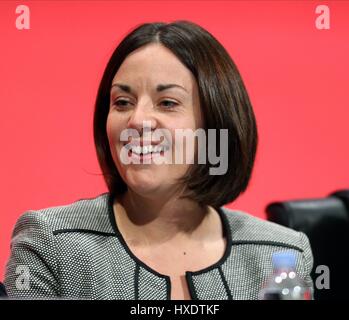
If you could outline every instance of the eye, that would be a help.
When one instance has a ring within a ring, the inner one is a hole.
[[[113,103],[114,106],[115,104],[115,106],[123,108],[123,107],[127,107],[129,103],[129,101],[124,99],[117,99],[119,100],[115,100]]]
[[[114,105],[119,108],[125,108],[129,107],[130,103],[130,101],[125,99],[118,99],[114,101],[113,104]],[[169,109],[173,108],[178,105],[178,103],[174,101],[170,100],[164,100],[160,103],[165,109]]]
[[[164,100],[160,103],[163,105],[165,105],[165,108],[168,109],[175,107],[177,104],[178,106],[178,103],[170,100]]]

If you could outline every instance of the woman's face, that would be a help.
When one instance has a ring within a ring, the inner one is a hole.
[[[107,132],[111,153],[115,164],[121,176],[130,189],[140,195],[151,195],[156,193],[173,192],[176,180],[184,175],[191,164],[185,163],[177,164],[155,163],[154,158],[164,156],[164,152],[156,152],[143,156],[144,149],[133,149],[125,154],[129,159],[138,160],[127,164],[122,159],[122,148],[133,143],[143,146],[150,145],[150,137],[149,132],[159,129],[164,130],[168,133],[165,139],[165,144],[170,148],[167,154],[175,161],[174,151],[183,146],[175,141],[175,129],[190,129],[194,132],[198,128],[202,128],[203,122],[199,101],[197,84],[194,76],[169,49],[159,44],[150,44],[133,51],[123,62],[113,79],[110,94],[110,106],[107,121]],[[138,136],[129,137],[127,141],[120,135],[126,129],[137,130]],[[153,138],[153,147],[162,140]],[[151,130],[144,130],[144,120],[147,124]],[[162,87],[170,84],[176,86]]]

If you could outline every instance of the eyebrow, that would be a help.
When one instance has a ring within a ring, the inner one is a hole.
[[[156,86],[156,91],[159,92],[169,89],[174,88],[179,88],[183,90],[188,93],[188,91],[183,87],[179,85],[175,84],[160,84]],[[133,91],[129,85],[119,83],[116,83],[112,84],[112,89],[113,87],[117,87],[119,88],[123,91],[129,93],[133,93]]]

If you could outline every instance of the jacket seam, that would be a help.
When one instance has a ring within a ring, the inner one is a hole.
[[[48,269],[49,270],[50,270],[56,282],[57,286],[56,288],[55,288],[58,295],[59,296],[61,296],[61,283],[59,274],[60,270],[58,262],[58,253],[56,243],[54,238],[51,234],[50,238],[51,238],[52,247],[54,248],[54,265],[56,270],[52,270],[51,268],[41,256],[40,257],[40,258]],[[52,231],[52,229],[50,225],[47,220],[47,217],[43,215],[41,215],[41,216],[44,221],[46,228]],[[37,212],[35,211],[30,211],[33,212]]]
[[[167,297],[166,296],[167,300],[171,300],[171,283],[170,278],[166,278],[165,280],[166,280],[167,289],[166,293]]]
[[[198,300],[197,294],[193,283],[191,273],[189,272],[187,272],[186,277],[188,285],[188,286],[192,300]]]
[[[103,236],[118,236],[114,233],[110,233],[101,231],[92,230],[88,229],[81,229],[75,228],[77,229],[61,229],[55,230],[52,232],[54,236],[59,234],[66,233],[79,233],[77,232],[86,233],[90,233]]]
[[[232,297],[232,295],[228,285],[225,277],[223,272],[221,268],[221,266],[218,267],[219,273],[221,278],[226,292],[228,297],[228,300],[233,300]]]
[[[251,244],[256,245],[264,245],[279,246],[296,250],[302,252],[304,252],[304,249],[298,246],[284,243],[275,241],[263,240],[232,240],[232,245],[247,245]]]
[[[135,300],[139,300],[139,275],[140,269],[138,264],[136,264],[135,267],[134,284],[135,296]]]
[[[57,271],[57,278],[58,290],[58,294],[61,298],[62,294],[62,288],[61,281],[62,277],[61,268],[61,264],[57,262],[59,261],[57,255],[58,257],[58,249],[54,235],[53,237],[52,235],[53,245],[55,249],[55,259]]]

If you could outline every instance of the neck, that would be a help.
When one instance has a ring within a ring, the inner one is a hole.
[[[216,226],[218,216],[212,208],[208,207],[203,207],[189,199],[182,199],[177,196],[173,195],[149,197],[145,197],[128,190],[125,194],[117,198],[114,206],[115,218],[118,226],[126,239],[131,243],[138,246],[158,244],[162,244],[166,242],[178,242],[190,240],[204,241],[211,237],[220,235],[212,233]]]

